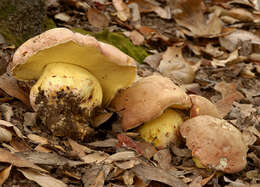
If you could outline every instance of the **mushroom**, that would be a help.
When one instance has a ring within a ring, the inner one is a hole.
[[[186,138],[186,144],[188,148],[192,150],[192,156],[200,162],[203,166],[228,173],[233,173],[238,172],[245,168],[246,164],[246,158],[248,149],[246,143],[243,141],[241,132],[235,127],[226,121],[225,120],[206,115],[201,115],[190,119],[184,122],[180,127],[180,132],[183,137]]]
[[[191,105],[191,102],[189,97],[184,90],[177,86],[168,78],[164,77],[160,75],[152,75],[141,79],[136,82],[130,87],[126,89],[119,92],[111,103],[111,108],[117,112],[121,118],[121,125],[123,130],[128,130],[137,127],[146,122],[145,127],[141,128],[140,132],[143,137],[151,137],[144,139],[149,139],[152,137],[163,137],[159,133],[156,135],[145,135],[145,133],[159,131],[158,125],[164,123],[159,123],[160,119],[164,120],[167,127],[165,131],[165,136],[174,137],[175,131],[171,129],[167,129],[169,127],[173,129],[180,124],[181,118],[180,114],[174,112],[166,112],[166,114],[163,112],[168,108],[188,109]],[[170,143],[166,137],[167,141],[163,140],[158,140],[158,146],[163,147]],[[172,125],[174,121],[178,123],[176,125]],[[176,118],[176,119],[172,121],[172,118]],[[173,134],[169,134],[170,131]],[[150,130],[147,128],[151,128]]]
[[[152,120],[144,123],[138,130],[138,133],[139,131],[141,137],[147,142],[151,143],[156,147],[160,149],[160,148],[164,148],[166,146],[171,142],[178,143],[179,137],[180,136],[179,131],[179,126],[183,123],[183,119],[179,113],[172,109],[166,109],[159,117]]]
[[[136,73],[136,62],[130,57],[111,45],[100,42],[91,36],[75,33],[65,28],[54,28],[30,39],[17,49],[13,57],[13,61],[9,65],[8,69],[16,79],[24,81],[37,80],[30,92],[30,101],[34,110],[38,112],[53,134],[59,136],[84,137],[91,132],[89,125],[97,109],[108,106],[118,90],[125,88],[131,85],[135,79]]]
[[[210,101],[206,98],[198,95],[192,95],[194,94],[189,95],[191,99],[192,105],[192,106],[190,110],[190,116],[191,118],[199,115],[209,115],[217,118],[221,118],[220,114],[216,106]]]

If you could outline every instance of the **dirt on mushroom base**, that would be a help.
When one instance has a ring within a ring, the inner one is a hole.
[[[37,112],[37,114],[41,119],[48,127],[48,128],[54,135],[61,136],[65,136],[70,137],[74,139],[78,139],[82,140],[85,136],[87,137],[93,135],[94,133],[93,129],[89,126],[91,119],[89,118],[83,118],[83,116],[86,116],[80,105],[82,102],[82,98],[76,96],[72,93],[69,94],[62,91],[57,92],[55,97],[57,98],[58,102],[54,105],[49,103],[48,98],[44,95],[44,91],[40,91],[38,96],[36,98],[36,104],[40,105],[39,109]],[[64,98],[61,100],[58,98]],[[54,99],[56,98],[51,98]],[[58,123],[61,122],[63,123]]]

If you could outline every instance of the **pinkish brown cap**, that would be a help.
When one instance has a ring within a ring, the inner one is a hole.
[[[18,80],[36,80],[40,77],[43,70],[48,64],[59,62],[77,65],[86,69],[98,79],[102,87],[104,94],[104,101],[107,105],[118,90],[130,86],[135,79],[136,73],[136,61],[115,47],[105,43],[97,41],[94,37],[73,32],[71,30],[64,28],[54,28],[32,38],[27,41],[17,49],[13,57],[13,61],[9,65],[8,69]],[[115,85],[114,88],[111,84]]]
[[[180,126],[180,130],[181,134],[186,140],[186,144],[188,148],[192,150],[192,155],[204,166],[208,168],[212,168],[218,170],[228,173],[233,173],[238,172],[244,169],[246,165],[246,158],[248,149],[246,145],[243,141],[241,132],[236,128],[225,120],[216,118],[211,116],[203,115],[192,118],[186,121]]]
[[[191,99],[192,105],[190,112],[190,116],[191,118],[199,115],[207,115],[219,118],[221,118],[221,117],[217,108],[211,101],[204,97],[197,95],[189,95]]]
[[[140,125],[145,122],[147,122],[160,116],[167,107],[176,108],[186,109],[191,106],[191,102],[189,97],[184,90],[177,86],[168,78],[158,75],[153,75],[143,78],[136,82],[129,88],[118,93],[114,100],[112,101],[111,106],[122,118],[122,126],[123,130],[126,130],[134,128]]]

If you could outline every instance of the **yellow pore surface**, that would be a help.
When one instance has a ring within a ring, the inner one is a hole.
[[[34,106],[35,100],[39,94],[39,90],[44,91],[45,96],[49,98],[49,102],[55,102],[55,96],[57,96],[57,92],[63,92],[64,95],[68,95],[75,96],[81,100],[80,107],[89,110],[91,110],[97,106],[100,106],[102,103],[102,99],[103,95],[101,86],[96,78],[85,69],[76,65],[67,64],[61,63],[53,63],[46,66],[41,76],[35,85],[31,88],[30,96],[32,101],[32,105]]]
[[[81,46],[71,41],[70,42],[64,43],[51,48],[45,49],[30,57],[26,63],[21,65],[18,65],[14,71],[13,74],[17,79],[22,80],[37,80],[41,75],[46,65],[54,63],[58,63],[73,64],[82,67],[86,69],[93,75],[97,78],[102,87],[103,93],[103,105],[108,105],[115,95],[118,90],[127,87],[131,85],[134,80],[136,75],[136,71],[135,67],[123,66],[118,65],[111,61],[106,57],[100,53],[96,47],[90,46]]]
[[[177,112],[171,109],[166,109],[162,115],[155,119],[151,121],[145,123],[139,128],[138,132],[139,132],[141,137],[147,142],[151,143],[155,146],[159,148],[163,148],[167,146],[171,142],[177,141],[179,134],[179,127],[183,122],[181,115]]]

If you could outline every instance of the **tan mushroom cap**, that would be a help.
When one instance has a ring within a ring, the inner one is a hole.
[[[139,80],[136,82],[129,88],[118,93],[117,95],[111,103],[111,107],[122,117],[122,126],[123,130],[126,130],[134,128],[140,125],[145,122],[149,121],[158,117],[162,114],[165,109],[169,107],[174,108],[180,108],[185,109],[191,107],[191,102],[189,97],[184,90],[177,86],[168,78],[158,75],[152,75]]]
[[[186,121],[180,126],[180,130],[181,134],[186,140],[186,144],[188,148],[192,150],[192,155],[201,162],[200,163],[206,167],[211,168],[222,171],[228,173],[233,173],[238,172],[245,168],[246,164],[246,158],[248,149],[245,143],[243,142],[242,135],[239,130],[225,120],[216,118],[211,116],[202,115],[193,118]]]
[[[200,115],[207,115],[219,118],[221,118],[220,114],[215,104],[214,105],[211,101],[204,97],[198,95],[194,95],[193,94],[189,95],[191,99],[192,105],[190,112],[190,116],[193,117]]]
[[[9,65],[8,69],[18,80],[37,80],[40,76],[45,66],[52,63],[65,63],[77,65],[86,69],[98,79],[102,87],[104,95],[103,102],[107,105],[118,90],[129,86],[134,81],[136,73],[136,61],[130,57],[111,45],[100,42],[93,37],[73,32],[65,28],[54,28],[30,39],[17,49],[13,57],[13,61]]]

